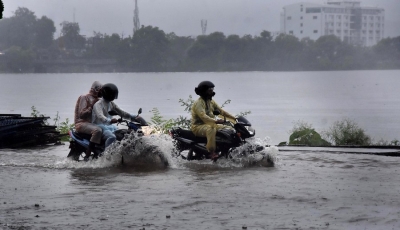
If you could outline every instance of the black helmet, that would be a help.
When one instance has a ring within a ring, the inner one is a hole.
[[[199,83],[198,87],[195,88],[195,92],[196,94],[202,96],[209,88],[213,88],[216,86],[210,81],[203,81]]]
[[[103,98],[108,101],[113,101],[113,100],[118,98],[118,89],[116,85],[111,83],[106,83],[108,84],[103,85],[101,90]]]

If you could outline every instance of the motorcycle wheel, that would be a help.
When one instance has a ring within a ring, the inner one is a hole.
[[[79,159],[81,155],[84,151],[84,148],[80,148],[74,141],[71,141],[70,144],[69,149],[70,147],[70,151],[67,157],[68,158],[73,159],[71,160],[79,161]]]
[[[67,157],[75,161],[79,161],[79,160],[81,153],[81,152],[74,150],[76,149],[71,149]]]

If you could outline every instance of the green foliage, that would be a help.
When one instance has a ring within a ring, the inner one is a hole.
[[[314,130],[311,125],[303,121],[297,121],[294,126],[292,130],[292,134],[290,135],[289,142],[290,145],[297,145],[316,146],[330,146],[331,144],[325,140],[321,138],[321,135]]]
[[[54,125],[58,128],[55,129],[61,133],[59,134],[68,134],[69,130],[73,129],[74,128],[74,124],[69,124],[69,120],[67,117],[65,121],[61,122],[60,123],[60,118],[58,110],[56,116],[53,120],[54,121]],[[61,141],[69,141],[69,139],[70,139],[68,135],[65,135],[61,137]]]
[[[68,134],[68,131],[73,128],[74,128],[74,123],[70,124],[68,118],[66,118],[66,120],[62,122],[60,122],[60,118],[58,110],[56,116],[53,120],[54,122],[54,126],[56,126],[56,131],[60,132],[60,134]],[[29,114],[33,117],[48,117],[45,115],[40,113],[35,106],[32,106],[31,109],[31,114]],[[61,137],[61,141],[69,141],[69,136],[65,135]],[[46,119],[44,122],[45,125],[49,125],[48,121]]]
[[[150,111],[154,114],[153,115],[151,118],[151,122],[149,122],[149,123],[152,128],[153,129],[151,133],[162,133],[167,134],[169,129],[173,126],[174,122],[172,119],[166,120],[162,116],[157,108],[154,108]]]
[[[83,49],[86,41],[84,37],[79,34],[80,32],[80,28],[78,23],[74,22],[69,22],[65,21],[60,24],[62,27],[61,32],[62,36],[59,39],[61,47],[67,49]]]
[[[134,55],[131,65],[134,71],[164,71],[167,59],[167,53],[169,42],[167,38],[165,33],[157,27],[147,26],[143,26],[135,32],[132,38],[132,51]]]
[[[30,50],[25,50],[21,48],[16,46],[13,46],[8,49],[5,56],[6,60],[6,67],[8,71],[16,73],[20,73],[29,72],[33,66],[34,57],[34,53]]]
[[[31,116],[34,117],[47,117],[46,115],[42,114],[37,110],[35,106],[32,106],[31,108],[32,112],[31,110]],[[44,124],[46,125],[50,125],[49,124],[47,120],[44,120]]]
[[[365,132],[362,128],[360,128],[356,122],[347,118],[337,121],[329,128],[329,130],[325,132],[325,136],[330,140],[336,145],[362,145],[367,146],[371,144],[371,139]]]

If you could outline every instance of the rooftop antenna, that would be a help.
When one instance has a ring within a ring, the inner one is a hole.
[[[137,4],[137,0],[135,0],[135,6],[134,13],[133,22],[134,26],[133,30],[133,34],[139,29],[140,25],[139,16],[139,12]]]
[[[205,35],[206,34],[207,24],[207,20],[203,20],[205,19],[201,20],[202,35]]]

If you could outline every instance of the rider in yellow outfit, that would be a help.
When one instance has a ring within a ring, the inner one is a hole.
[[[225,117],[232,121],[236,120],[234,116],[223,110],[212,98],[215,94],[214,89],[215,85],[209,81],[202,81],[195,89],[196,94],[201,97],[193,103],[191,110],[192,117],[191,122],[191,130],[195,136],[203,137],[207,137],[207,143],[206,147],[209,153],[212,160],[216,160],[218,158],[218,154],[215,153],[216,147],[216,143],[215,139],[217,130],[219,130],[228,127],[223,125],[224,120],[220,119],[214,120],[215,115],[212,113],[216,110],[219,110],[221,116]]]

